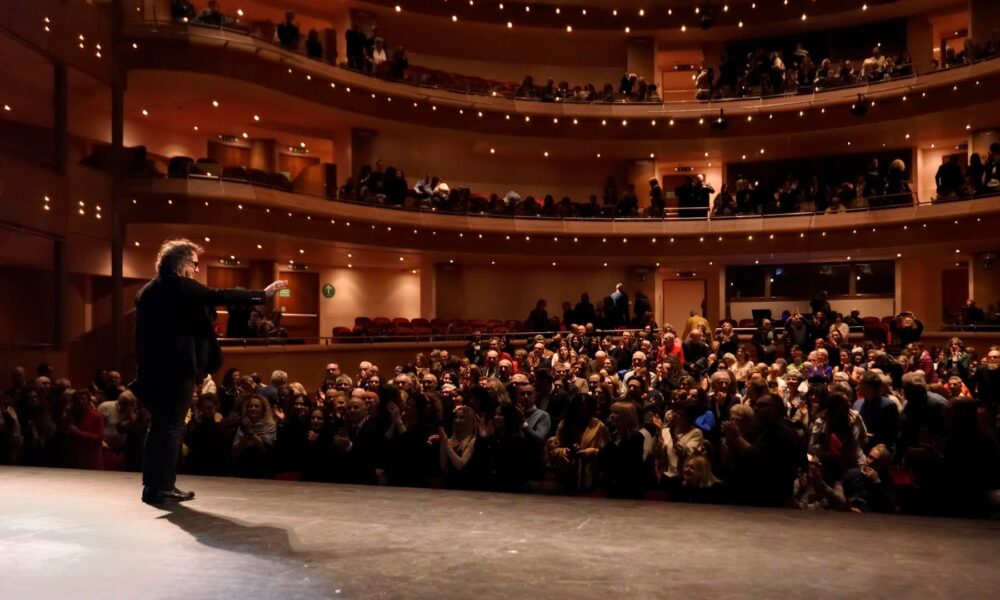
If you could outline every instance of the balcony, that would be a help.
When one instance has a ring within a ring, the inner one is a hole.
[[[846,109],[861,97],[878,105],[866,115],[869,122],[894,120],[947,110],[960,109],[992,101],[983,91],[1000,86],[1000,60],[989,60],[913,76],[798,95],[701,101],[694,99],[652,103],[604,103],[544,102],[487,94],[467,93],[376,78],[316,60],[252,36],[241,30],[168,22],[140,22],[126,27],[128,43],[136,42],[140,50],[129,54],[130,69],[179,70],[229,77],[268,86],[294,96],[344,110],[402,122],[488,133],[583,139],[594,138],[641,140],[780,135],[792,129],[802,131],[833,129],[859,123]],[[728,119],[726,131],[710,126],[724,115]]]
[[[666,256],[697,258],[730,256],[744,259],[767,253],[857,254],[859,248],[876,248],[896,256],[917,247],[934,248],[941,252],[970,251],[979,246],[985,251],[995,245],[997,233],[992,223],[1000,211],[1000,196],[834,214],[805,213],[713,219],[571,219],[499,216],[484,214],[451,214],[430,210],[414,210],[336,201],[218,178],[191,178],[129,178],[124,185],[126,223],[188,225],[226,230],[237,236],[241,229],[316,241],[448,252],[553,255],[587,255],[632,258]]]

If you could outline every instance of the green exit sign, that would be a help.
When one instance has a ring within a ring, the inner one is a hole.
[[[286,298],[291,297],[291,290],[287,288],[286,288],[279,291],[279,297]]]

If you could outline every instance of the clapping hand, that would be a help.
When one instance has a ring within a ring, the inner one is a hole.
[[[245,432],[249,431],[252,427],[251,421],[247,417],[243,417],[240,421],[240,426]]]
[[[279,407],[275,407],[273,410],[274,419],[279,423],[283,423],[285,420],[285,414],[283,410]]]
[[[311,430],[310,430],[307,435],[307,439],[309,443],[314,443],[318,441],[320,436],[318,432]]]

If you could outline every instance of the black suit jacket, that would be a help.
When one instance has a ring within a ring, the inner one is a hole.
[[[383,453],[385,442],[384,431],[380,429],[373,419],[367,417],[355,435],[349,423],[345,423],[342,428],[352,439],[349,449],[343,450],[335,446],[333,456],[335,481],[344,483],[365,484],[373,485],[378,483],[375,469],[384,467]]]
[[[147,283],[137,295],[135,302],[137,310],[136,325],[137,381],[142,385],[179,381],[192,378],[198,373],[209,373],[218,370],[222,363],[221,351],[214,332],[212,320],[215,306],[256,305],[266,303],[266,293],[262,290],[211,289],[192,279],[175,276],[160,276]]]

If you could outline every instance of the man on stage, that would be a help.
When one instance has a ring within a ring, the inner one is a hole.
[[[215,306],[259,305],[287,286],[287,281],[274,281],[263,290],[211,289],[193,279],[199,268],[199,256],[204,249],[187,239],[168,240],[161,246],[156,259],[157,277],[146,284],[136,297],[136,347],[138,368],[135,390],[140,400],[151,412],[151,422],[145,443],[143,466],[143,502],[154,504],[166,501],[183,501],[193,499],[195,493],[179,491],[175,486],[177,464],[184,427],[184,418],[191,405],[196,375],[218,371],[223,361],[212,323]]]

